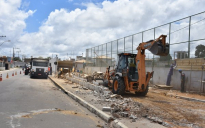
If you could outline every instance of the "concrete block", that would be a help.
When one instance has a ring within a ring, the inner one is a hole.
[[[104,107],[103,106],[102,111],[105,111],[110,112],[111,111],[111,107]]]

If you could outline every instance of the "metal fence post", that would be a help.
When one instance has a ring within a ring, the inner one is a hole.
[[[133,53],[133,34],[132,36],[132,55]]]
[[[191,23],[191,15],[189,18],[189,32],[188,45],[188,58],[190,58],[190,35]]]
[[[152,72],[154,69],[154,53],[153,55],[153,59],[152,68]],[[155,39],[155,27],[154,29],[154,41]],[[154,84],[153,77],[152,79],[152,84]]]
[[[91,50],[91,62],[93,63],[93,67],[94,65],[92,55],[92,47]]]
[[[125,36],[124,38],[124,54],[125,52]]]
[[[118,38],[117,40],[117,56],[118,54]]]
[[[202,65],[202,69],[201,82],[201,93],[205,92],[204,91],[203,82],[203,73],[204,65]]]
[[[169,45],[170,47],[170,42],[171,38],[170,40],[171,36],[171,22],[169,25]],[[170,64],[170,60],[168,60],[168,66]],[[165,43],[166,43],[166,42],[165,41]],[[170,53],[169,52],[169,54],[170,54]]]
[[[106,44],[106,64],[107,62],[107,42]]]
[[[95,62],[96,58],[95,56],[96,56],[95,46],[94,49],[94,60],[93,58],[95,65],[96,68],[96,60]]]
[[[103,49],[103,45],[102,46],[101,44],[102,48],[101,56],[97,59],[101,60],[99,61],[101,64],[101,68],[102,66],[102,61]],[[101,58],[100,59],[100,57],[101,57]]]
[[[170,46],[170,42],[171,30],[171,22],[169,25],[169,44]]]
[[[110,52],[111,56],[111,67],[112,65],[112,40],[111,43],[111,54]]]

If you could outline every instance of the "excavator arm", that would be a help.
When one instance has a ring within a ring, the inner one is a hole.
[[[146,75],[145,66],[145,50],[148,49],[152,54],[162,56],[167,56],[169,53],[169,44],[166,44],[166,35],[161,35],[160,37],[155,40],[151,40],[147,42],[141,42],[137,48],[138,52],[136,58],[136,62],[138,69],[138,77],[139,75],[138,84],[138,91],[140,92],[144,92],[146,89],[148,85],[149,80],[153,77],[153,72],[147,72],[147,74]]]

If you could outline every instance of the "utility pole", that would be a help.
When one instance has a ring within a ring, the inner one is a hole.
[[[19,52],[21,52],[21,50],[16,52],[18,52],[18,59],[19,57]]]
[[[15,57],[14,48],[13,49],[13,59]]]
[[[13,59],[15,57],[15,53],[14,49],[20,49],[18,48],[13,48]]]

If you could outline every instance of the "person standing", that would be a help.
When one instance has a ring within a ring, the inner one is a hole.
[[[50,65],[48,68],[48,73],[50,76]]]
[[[181,74],[181,92],[185,92],[185,74],[181,71],[183,70],[179,69],[179,73]]]
[[[173,65],[174,67],[173,63],[170,67],[170,70],[167,77],[166,85],[169,86],[170,86],[171,81],[171,77],[173,74]]]

